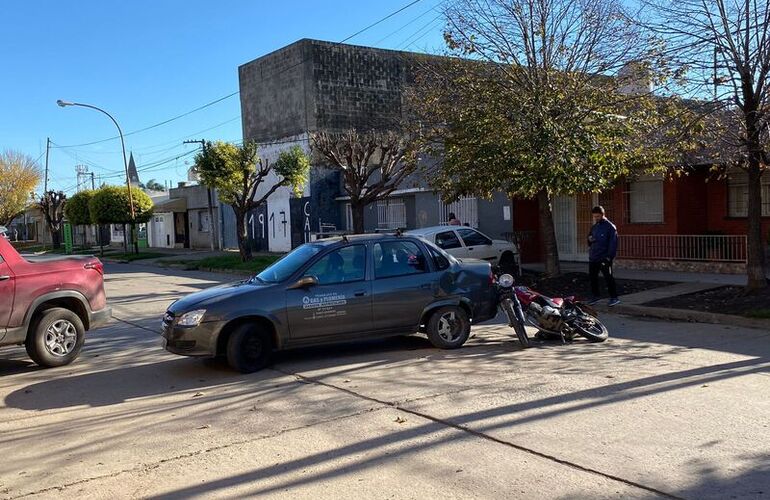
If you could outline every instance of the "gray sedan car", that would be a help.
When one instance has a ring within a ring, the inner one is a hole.
[[[274,350],[334,342],[425,332],[432,343],[438,348],[456,348],[462,346],[469,336],[471,324],[493,318],[496,312],[496,302],[489,263],[475,260],[460,261],[421,238],[379,234],[330,239],[302,245],[251,279],[209,289],[189,295],[173,303],[163,318],[162,333],[166,350],[180,355],[225,357],[234,369],[244,372],[256,371],[268,364]]]

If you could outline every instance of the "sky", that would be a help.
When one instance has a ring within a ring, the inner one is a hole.
[[[45,164],[46,140],[50,138],[48,188],[73,193],[77,188],[75,165],[85,165],[98,182],[120,183],[124,180],[120,139],[103,140],[117,136],[115,125],[102,112],[80,107],[57,107],[57,99],[95,105],[112,114],[124,132],[127,154],[133,152],[141,181],[173,182],[184,180],[198,145],[181,143],[190,139],[241,141],[240,100],[238,94],[165,124],[152,127],[238,91],[238,66],[300,39],[311,38],[339,42],[405,6],[415,0],[285,0],[278,2],[263,0],[223,0],[218,2],[193,0],[57,0],[4,0],[0,36],[0,60],[4,66],[0,80],[0,150],[18,150]],[[418,0],[414,5],[347,41],[352,44],[421,52],[440,52],[443,48],[440,0]]]

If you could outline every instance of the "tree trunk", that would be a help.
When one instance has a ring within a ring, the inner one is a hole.
[[[354,234],[364,234],[364,211],[365,205],[362,203],[357,203],[355,204],[351,204],[351,209],[353,221],[353,230]]]
[[[543,190],[537,195],[541,237],[543,244],[545,256],[545,271],[547,276],[557,276],[561,274],[559,257],[552,210],[551,203],[551,198],[547,191]]]
[[[748,248],[747,271],[748,278],[747,287],[749,291],[764,289],[769,285],[766,276],[766,265],[764,251],[764,242],[761,227],[761,173],[759,161],[754,154],[750,154],[748,173],[748,195],[747,244]]]
[[[51,227],[51,231],[52,243],[53,249],[60,249],[61,245],[61,234],[60,230],[53,230]]]
[[[251,247],[249,246],[247,233],[246,216],[245,211],[235,209],[236,217],[236,232],[240,256],[243,262],[251,260],[252,256]]]

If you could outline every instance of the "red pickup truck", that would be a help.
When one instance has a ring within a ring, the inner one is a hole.
[[[41,257],[23,258],[6,238],[0,236],[0,346],[24,344],[29,355],[37,364],[47,367],[66,365],[77,357],[83,344],[86,331],[105,324],[111,316],[111,309],[107,306],[103,283],[103,264],[94,256]]]

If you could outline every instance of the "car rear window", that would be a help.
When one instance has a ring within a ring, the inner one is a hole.
[[[427,264],[424,253],[417,244],[411,241],[386,241],[388,242],[376,243],[373,248],[376,278],[385,278],[427,272]]]

